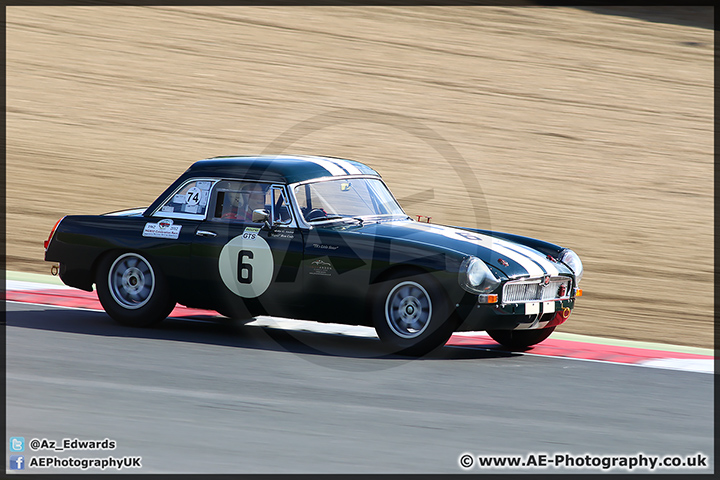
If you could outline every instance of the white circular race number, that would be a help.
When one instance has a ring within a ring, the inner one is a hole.
[[[219,271],[222,279],[227,288],[237,295],[244,298],[256,298],[266,291],[271,281],[274,268],[274,263],[271,250],[265,239],[257,235],[250,235],[244,234],[235,237],[223,247],[219,257]]]
[[[186,197],[186,204],[190,206],[198,205],[202,197],[202,191],[197,187],[193,187],[188,190]]]

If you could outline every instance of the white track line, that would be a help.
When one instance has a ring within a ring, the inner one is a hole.
[[[15,291],[38,290],[54,290],[58,289],[69,290],[73,290],[77,291],[77,289],[70,287],[66,285],[48,284],[25,281],[11,280],[6,280],[6,286],[5,284],[6,291]]]

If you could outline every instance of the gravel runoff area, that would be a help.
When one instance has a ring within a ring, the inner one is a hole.
[[[379,170],[408,213],[431,216],[434,223],[486,227],[540,238],[573,248],[585,262],[584,294],[571,318],[558,331],[704,347],[713,345],[713,11],[711,7],[582,8],[484,6],[480,7],[218,7],[54,6],[6,7],[7,269],[47,273],[42,244],[56,220],[66,214],[93,214],[147,205],[194,160],[224,154],[289,153],[330,155],[358,159]]]

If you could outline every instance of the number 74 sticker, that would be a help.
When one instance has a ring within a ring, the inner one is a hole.
[[[265,239],[258,235],[259,228],[248,227],[242,234],[235,237],[222,248],[219,258],[218,269],[223,282],[230,291],[243,298],[256,298],[266,291],[270,284],[274,268],[274,262],[271,250]]]

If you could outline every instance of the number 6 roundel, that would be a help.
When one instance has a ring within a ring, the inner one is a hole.
[[[257,235],[248,235],[244,234],[235,237],[222,248],[219,258],[219,271],[222,279],[227,288],[237,295],[244,298],[256,298],[266,291],[271,281],[274,268],[274,263],[271,250],[265,239]]]

